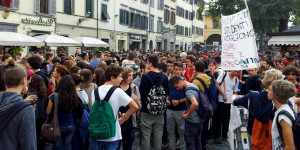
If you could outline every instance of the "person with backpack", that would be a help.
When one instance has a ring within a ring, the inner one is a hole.
[[[277,80],[272,82],[272,84],[268,90],[268,99],[272,101],[277,110],[276,110],[273,121],[272,128],[272,149],[283,149],[291,149],[291,150],[299,148],[300,147],[295,147],[295,143],[299,146],[299,135],[295,135],[294,133],[298,132],[299,134],[299,131],[292,131],[295,130],[299,130],[299,116],[298,119],[298,124],[295,123],[296,116],[292,109],[287,103],[289,98],[295,95],[297,91],[293,83],[290,82],[285,80]],[[295,128],[295,125],[298,125],[298,128]]]
[[[54,111],[55,94],[58,94],[58,122],[60,130],[61,136],[53,145],[55,149],[71,149],[71,142],[74,131],[74,124],[72,112],[79,104],[79,101],[77,96],[75,84],[73,80],[69,75],[64,75],[61,79],[54,93],[50,96],[50,100],[47,107],[47,113],[51,119],[51,117]]]
[[[155,55],[150,55],[148,58],[147,68],[150,69],[148,73],[143,75],[141,81],[141,85],[139,89],[141,96],[142,107],[141,112],[141,118],[142,142],[142,149],[147,150],[151,149],[150,140],[152,132],[153,134],[153,139],[155,144],[153,149],[160,150],[162,146],[162,137],[164,125],[164,114],[166,110],[166,100],[168,99],[169,91],[169,86],[168,77],[157,69],[158,65],[158,57]]]
[[[30,103],[24,101],[21,95],[21,91],[27,86],[27,75],[25,70],[23,67],[15,66],[13,63],[8,65],[10,66],[5,70],[3,79],[5,82],[6,87],[6,91],[0,91],[0,123],[1,121],[0,128],[0,145],[1,149],[6,150],[17,150],[21,149],[32,150],[37,150],[36,136],[35,113],[33,108]]]
[[[118,87],[123,79],[122,76],[123,69],[121,67],[113,66],[109,66],[105,71],[105,78],[106,82],[101,86],[95,89],[92,96],[93,105],[90,114],[90,123],[89,127],[90,139],[90,150],[117,150],[119,146],[119,143],[122,138],[120,125],[121,125],[127,120],[128,120],[133,113],[138,110],[138,106],[134,100],[126,94],[123,90]],[[122,106],[126,107],[128,104],[129,108],[125,113],[119,113],[119,108]]]
[[[202,149],[201,142],[201,133],[204,119],[200,117],[200,116],[197,112],[200,108],[198,107],[200,100],[200,89],[196,85],[183,80],[180,76],[173,76],[170,81],[170,85],[178,90],[184,90],[185,92],[184,91],[186,98],[186,105],[187,109],[185,113],[181,115],[184,120],[185,118],[185,126],[184,137],[186,145],[186,150],[200,150]]]
[[[264,91],[252,91],[244,96],[240,97],[237,95],[232,96],[232,102],[231,100],[232,105],[237,106],[242,106],[247,109],[249,113],[247,129],[248,134],[251,139],[251,150],[260,150],[262,149],[267,150],[272,150],[272,144],[271,131],[274,114],[276,110],[273,106],[273,102],[268,99],[268,92],[267,90],[271,85],[273,81],[282,79],[282,75],[281,71],[275,69],[271,69],[266,72],[265,77],[262,81],[264,87]]]
[[[91,110],[92,106],[92,95],[93,91],[97,86],[98,85],[92,82],[93,78],[93,76],[92,72],[88,69],[82,69],[80,73],[80,76],[82,80],[81,83],[81,88],[85,91],[88,96],[88,109]]]
[[[215,129],[214,130],[215,143],[217,144],[221,144],[222,142],[222,138],[225,140],[227,139],[227,134],[229,127],[230,116],[231,104],[231,98],[234,94],[237,95],[239,82],[236,76],[237,75],[237,71],[228,71],[224,72],[221,72],[216,81],[216,85],[219,92],[217,105],[216,116],[215,116],[213,121]]]

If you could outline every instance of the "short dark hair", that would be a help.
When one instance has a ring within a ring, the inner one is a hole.
[[[221,57],[220,56],[216,56],[214,59],[215,63],[217,64],[221,64]]]
[[[53,64],[57,63],[61,63],[61,58],[57,56],[53,58],[52,62]]]
[[[45,55],[46,60],[47,60],[54,55],[52,52],[47,52]]]
[[[176,75],[172,77],[169,82],[171,87],[174,87],[174,85],[179,83],[180,80],[184,80],[179,76]]]
[[[198,72],[204,72],[205,67],[205,63],[202,61],[197,61],[195,64],[195,70]]]
[[[82,69],[85,69],[87,65],[85,62],[81,61],[80,60],[77,64],[78,67]]]
[[[105,81],[110,81],[111,79],[111,77],[117,78],[123,71],[124,70],[120,67],[112,65],[113,66],[109,66],[106,68],[104,78],[105,76]]]
[[[101,57],[102,53],[98,51],[97,53],[96,51],[96,56],[97,58]]]
[[[132,60],[136,58],[136,54],[132,53],[130,53],[128,57],[129,60]]]
[[[70,71],[72,74],[75,73],[77,74],[80,69],[81,71],[81,68],[77,66],[73,66],[70,70]]]
[[[283,70],[283,74],[285,75],[289,75],[291,72],[294,76],[295,74],[298,78],[300,74],[300,71],[297,67],[293,66],[288,66]]]
[[[167,61],[167,64],[170,63],[174,64],[175,62],[175,60],[173,59],[167,59],[166,63]]]
[[[262,61],[267,61],[265,62],[271,66],[272,66],[272,61],[269,59],[267,58]]]
[[[28,61],[29,65],[34,69],[40,69],[42,64],[42,62],[41,58],[37,55],[34,55],[30,57],[29,56]]]
[[[295,60],[295,57],[291,56],[289,56],[288,58],[287,56],[287,61],[291,62]]]
[[[154,68],[157,68],[158,66],[158,61],[159,63],[158,58],[157,56],[152,54],[152,56],[151,54],[148,58],[148,62],[152,64]]]
[[[145,69],[146,67],[146,63],[144,62],[143,61],[140,65],[140,69]]]
[[[167,72],[168,68],[167,69],[167,64],[166,64],[162,62],[161,61],[158,65],[158,69],[161,69],[163,73],[164,72]]]
[[[196,61],[196,57],[193,55],[189,55],[185,58],[187,59],[191,60],[190,61],[195,63]]]
[[[175,66],[183,68],[183,63],[181,62],[175,62],[174,65],[174,69],[175,67]]]
[[[14,65],[13,63],[9,63],[7,67],[9,67],[5,70],[4,75],[4,80],[7,88],[14,88],[19,86],[21,82],[21,81],[23,78],[27,79],[27,74],[25,68],[18,66]]]

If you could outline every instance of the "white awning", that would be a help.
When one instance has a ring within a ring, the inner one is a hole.
[[[300,43],[300,35],[294,35],[292,36],[274,36],[268,41],[268,45],[299,45]]]

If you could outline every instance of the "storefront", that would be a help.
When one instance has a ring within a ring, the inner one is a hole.
[[[162,51],[163,45],[163,37],[159,36],[157,36],[156,39],[156,50],[158,51]]]
[[[126,48],[127,44],[127,36],[125,35],[117,35],[117,41],[116,46],[117,44],[116,50],[119,51],[127,50],[127,46]]]
[[[129,49],[133,50],[137,49],[138,50],[142,49],[146,47],[146,42],[147,36],[142,35],[130,34],[129,35]]]

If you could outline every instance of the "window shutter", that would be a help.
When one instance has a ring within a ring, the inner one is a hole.
[[[161,0],[161,10],[165,9],[164,8],[164,0]]]
[[[40,13],[40,0],[35,0],[35,11],[36,13]]]
[[[140,19],[140,28],[143,29],[144,29],[144,16],[141,16]]]
[[[126,12],[125,22],[127,22],[124,24],[129,25],[129,12],[128,11],[124,11]]]
[[[123,22],[122,23],[123,19],[123,10],[121,8],[119,11],[119,23],[122,24]]]
[[[70,14],[71,14],[71,0],[64,0],[64,12]]]
[[[148,17],[145,16],[145,29],[148,30]]]
[[[138,25],[137,18],[137,14],[134,14],[134,26],[136,29]]]
[[[74,0],[71,0],[71,14],[75,14],[75,4]]]
[[[91,5],[90,0],[86,0],[86,14],[87,16],[89,11],[91,14],[90,6],[91,8]]]
[[[13,0],[13,9],[19,9],[19,0]]]
[[[51,15],[55,15],[56,13],[56,0],[49,0],[49,7],[48,11],[49,9],[49,14]]]
[[[163,22],[161,20],[161,33],[163,33]]]

